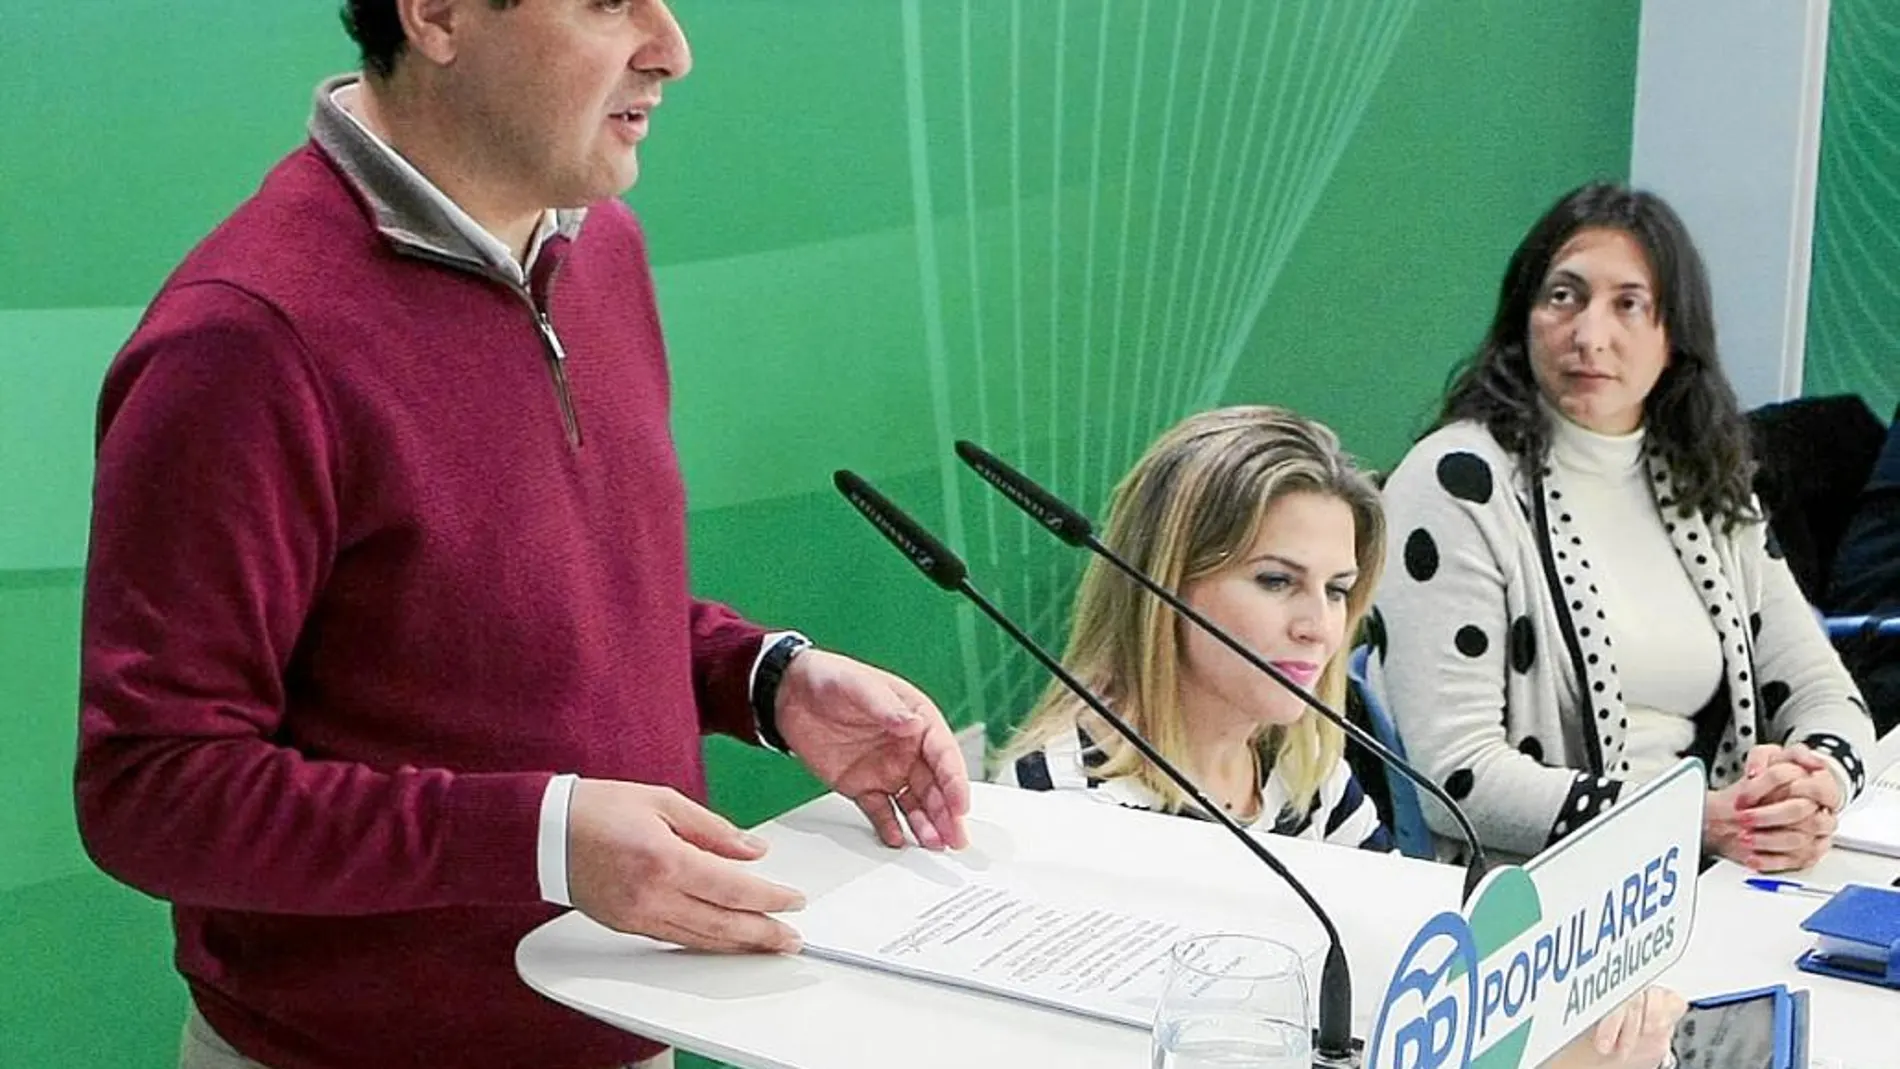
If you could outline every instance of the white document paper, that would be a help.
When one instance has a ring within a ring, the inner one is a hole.
[[[1003,889],[973,884],[950,892],[913,917],[887,917],[903,930],[875,932],[890,937],[867,953],[864,948],[807,944],[814,953],[968,987],[1142,1027],[1149,1026],[1165,980],[1172,945],[1193,934],[1180,925],[1121,914],[1103,908],[1073,909],[1035,901]]]
[[[1834,839],[1836,845],[1864,852],[1900,857],[1900,762],[1888,768],[1874,781],[1867,786],[1860,798],[1844,809],[1840,816]]]
[[[1020,887],[974,879],[954,883],[921,877],[896,865],[864,875],[812,902],[791,920],[802,933],[807,954],[960,986],[1141,1028],[1149,1028],[1166,982],[1171,952],[1176,943],[1197,935],[1242,930],[1213,920],[1200,925],[1187,918],[1128,912],[1100,902],[1038,896]],[[1311,965],[1323,947],[1295,946]],[[1255,932],[1286,941],[1287,933]]]

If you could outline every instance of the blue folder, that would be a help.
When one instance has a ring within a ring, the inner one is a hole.
[[[1900,989],[1900,891],[1861,885],[1847,885],[1804,921],[1800,927],[1821,937],[1815,948],[1803,954],[1795,964],[1806,972],[1891,988]]]

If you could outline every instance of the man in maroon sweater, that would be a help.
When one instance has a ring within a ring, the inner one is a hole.
[[[703,808],[702,731],[782,744],[862,807],[887,845],[961,846],[968,779],[952,737],[930,700],[902,680],[689,596],[684,541],[684,492],[669,429],[669,380],[641,229],[617,198],[636,178],[636,150],[665,84],[690,68],[685,38],[661,0],[350,0],[345,11],[366,71],[319,88],[310,137],[168,280],[103,384],[84,621],[77,809],[86,846],[104,870],[174,905],[177,963],[193,994],[183,1064],[314,1069],[396,1066],[597,1069],[664,1057],[658,1047],[539,999],[513,975],[515,942],[569,904],[612,927],[713,950],[795,950],[797,934],[771,915],[798,908],[799,895],[744,871],[764,847]]]

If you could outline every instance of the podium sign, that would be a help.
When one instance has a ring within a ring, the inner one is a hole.
[[[1368,1069],[1528,1069],[1539,1064],[1673,964],[1687,948],[1694,915],[1706,783],[1701,764],[1686,759],[1524,866],[1505,866],[1489,873],[1462,912],[1442,912],[1422,925],[1392,974],[1369,1046]]]

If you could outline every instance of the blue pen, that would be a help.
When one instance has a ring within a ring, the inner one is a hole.
[[[1837,890],[1805,884],[1792,880],[1767,877],[1752,877],[1746,879],[1745,883],[1752,888],[1772,893],[1800,895],[1825,898],[1832,898]]]

